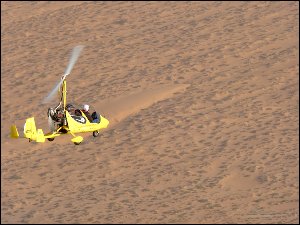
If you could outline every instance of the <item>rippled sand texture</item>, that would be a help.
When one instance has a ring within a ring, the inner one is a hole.
[[[1,223],[292,223],[299,224],[299,18],[299,2],[294,2],[1,2]],[[68,100],[91,104],[111,121],[109,129],[104,130],[97,139],[85,133],[83,143],[78,146],[72,144],[70,136],[59,137],[55,141],[42,144],[30,143],[24,139],[12,140],[8,138],[10,125],[16,123],[21,134],[25,119],[34,115],[38,127],[47,132],[47,108],[56,105],[40,105],[43,99],[59,79],[66,67],[71,49],[80,43],[86,46],[68,79]]]

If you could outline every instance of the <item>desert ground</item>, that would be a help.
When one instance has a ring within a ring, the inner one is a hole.
[[[1,223],[234,223],[299,223],[299,2],[45,2],[2,2],[1,7]],[[109,127],[101,131],[99,137],[94,138],[91,133],[83,134],[84,140],[81,145],[73,145],[70,135],[58,137],[53,142],[37,143],[22,139],[10,139],[10,125],[16,124],[21,135],[26,118],[34,116],[37,127],[48,133],[47,109],[56,105],[56,101],[49,104],[42,104],[43,99],[59,80],[67,65],[72,48],[78,45],[85,46],[67,81],[68,101],[89,104],[110,121]]]

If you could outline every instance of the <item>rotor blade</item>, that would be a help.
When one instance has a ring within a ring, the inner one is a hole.
[[[69,62],[69,63],[63,76],[61,79],[48,95],[45,99],[44,97],[43,103],[42,101],[43,104],[48,103],[53,99],[58,92],[58,91],[66,76],[69,75],[79,56],[81,51],[84,47],[83,45],[79,45],[73,48]]]
[[[43,103],[42,101],[43,104],[48,103],[52,100],[53,100],[53,99],[58,92],[59,89],[63,81],[63,79],[61,79],[55,87],[48,95],[45,99],[44,97]]]
[[[75,47],[74,47],[71,55],[69,63],[64,74],[65,75],[69,75],[72,69],[80,54],[80,53],[84,46],[83,45],[79,45]]]

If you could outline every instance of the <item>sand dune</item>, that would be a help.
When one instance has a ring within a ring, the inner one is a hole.
[[[5,2],[1,1],[1,223],[8,223],[292,223],[299,224],[299,2]],[[34,116],[38,127],[47,132],[47,108],[57,104],[42,105],[42,101],[63,73],[67,64],[70,50],[78,44],[86,45],[67,81],[68,101],[90,104],[111,121],[110,126],[96,138],[89,134],[83,134],[84,142],[77,147],[70,141],[71,137],[58,137],[54,142],[30,143],[26,139],[9,140],[9,129],[11,124],[16,124],[21,131],[26,118]]]

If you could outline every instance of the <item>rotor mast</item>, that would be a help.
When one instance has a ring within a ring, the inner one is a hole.
[[[65,111],[66,105],[66,92],[67,94],[66,85],[66,81],[64,78],[62,90],[63,100],[63,108]]]

